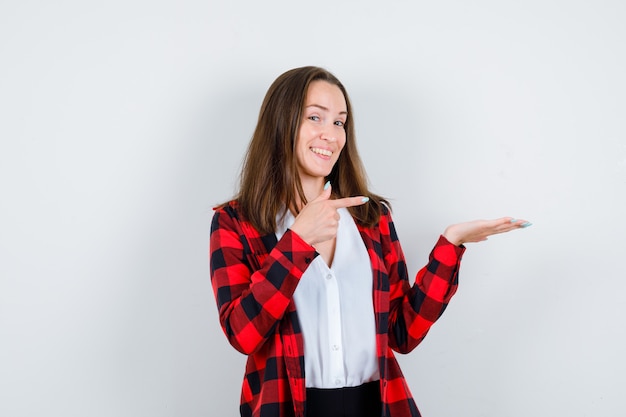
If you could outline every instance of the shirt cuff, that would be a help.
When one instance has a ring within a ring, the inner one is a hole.
[[[286,257],[290,259],[292,263],[303,271],[307,269],[310,263],[319,255],[315,248],[302,239],[298,234],[290,229],[287,229],[286,231],[279,241],[275,248],[281,250]]]
[[[462,244],[458,246],[453,244],[444,236],[440,235],[439,239],[436,244],[433,250],[433,255],[436,260],[446,265],[454,265],[459,263],[466,249],[466,247]]]

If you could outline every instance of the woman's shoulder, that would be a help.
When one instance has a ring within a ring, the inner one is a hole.
[[[387,223],[392,221],[391,218],[391,206],[387,200],[383,199],[379,199],[378,201],[379,217],[377,225],[379,225],[382,223]]]
[[[219,224],[223,224],[225,221],[229,223],[236,222],[234,223],[239,223],[241,217],[239,209],[239,205],[238,200],[234,199],[229,201],[222,203],[213,207],[213,218],[212,222],[214,227]]]
[[[237,212],[239,209],[239,202],[237,199],[234,199],[230,200],[214,206],[213,210],[216,214],[220,212]]]
[[[385,200],[382,200],[382,198],[379,203],[381,208],[381,215],[384,216],[390,216],[391,212],[391,207],[389,203]]]

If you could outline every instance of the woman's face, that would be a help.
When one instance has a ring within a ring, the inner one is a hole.
[[[318,80],[310,84],[306,95],[301,124],[296,141],[296,155],[299,174],[302,182],[322,179],[329,175],[334,165],[337,161],[346,141],[346,133],[344,127],[348,116],[345,97],[339,87],[325,81]]]

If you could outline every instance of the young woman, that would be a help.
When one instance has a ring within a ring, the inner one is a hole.
[[[211,225],[210,250],[210,272],[222,327],[231,345],[248,356],[242,390],[240,412],[243,417],[381,417],[415,417],[420,415],[392,351],[407,353],[417,346],[440,315],[455,292],[464,243],[483,241],[490,235],[529,226],[528,222],[507,217],[495,220],[461,223],[447,227],[433,248],[427,265],[418,272],[414,284],[410,283],[404,257],[386,200],[368,190],[365,171],[357,152],[350,101],[342,83],[328,71],[314,66],[293,69],[278,77],[265,96],[255,130],[246,155],[237,197],[217,208]]]

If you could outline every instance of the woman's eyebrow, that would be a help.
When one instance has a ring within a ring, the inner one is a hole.
[[[315,107],[327,112],[331,111],[326,107],[321,105],[315,104],[310,104],[306,106],[306,108],[313,107]],[[347,111],[342,111],[338,113],[341,115],[346,115],[348,114]]]

